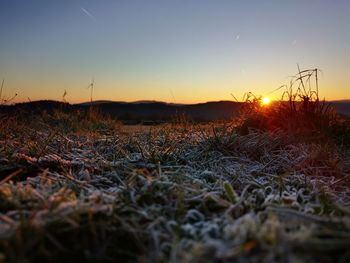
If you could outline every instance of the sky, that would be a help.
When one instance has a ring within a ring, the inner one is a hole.
[[[5,79],[3,96],[9,97],[18,92],[17,101],[45,99],[61,100],[65,90],[67,102],[76,103],[90,100],[89,85],[94,78],[93,100],[135,101],[142,100],[153,100],[178,103],[191,103],[220,100],[233,100],[231,93],[240,100],[248,90],[257,95],[268,95],[273,99],[281,96],[278,92],[270,94],[271,91],[284,84],[288,84],[291,76],[297,72],[297,63],[302,69],[319,68],[323,71],[319,78],[320,96],[330,100],[350,99],[350,0],[312,0],[308,1],[250,0],[74,0],[0,0],[0,80]]]

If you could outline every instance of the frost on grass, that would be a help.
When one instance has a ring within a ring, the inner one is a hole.
[[[216,124],[204,125],[168,125],[156,127],[136,127],[132,129],[122,126],[90,132],[84,131],[68,131],[57,128],[49,129],[41,124],[8,123],[1,131],[0,146],[0,261],[24,261],[28,262],[74,260],[83,259],[92,261],[193,262],[348,262],[350,258],[350,200],[349,181],[350,157],[346,150],[321,142],[296,142],[281,133],[253,132],[241,136],[228,126]]]

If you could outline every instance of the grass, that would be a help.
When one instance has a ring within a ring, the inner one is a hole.
[[[350,258],[350,193],[349,188],[350,154],[344,143],[334,139],[329,130],[347,126],[323,108],[321,102],[312,95],[312,103],[305,108],[303,98],[279,104],[273,109],[261,109],[256,98],[251,97],[251,104],[247,103],[244,117],[237,123],[218,123],[196,124],[183,117],[176,118],[172,123],[158,126],[126,126],[97,114],[67,114],[59,111],[40,115],[30,121],[25,121],[19,116],[1,116],[0,141],[0,261],[7,262],[67,261],[110,262],[301,262],[348,262]],[[307,124],[309,113],[319,119],[305,129],[297,126]],[[258,117],[269,118],[267,127],[256,125]],[[288,119],[292,110],[300,119],[297,124]],[[325,118],[328,126],[317,126]],[[318,141],[319,135],[328,140]],[[284,118],[284,122],[277,122],[278,118]]]
[[[254,129],[267,131],[271,132],[282,131],[294,137],[319,140],[332,138],[349,145],[350,141],[348,135],[349,123],[336,114],[335,110],[330,104],[319,98],[318,75],[320,69],[305,70],[299,71],[297,75],[293,76],[289,84],[281,86],[278,90],[284,90],[279,101],[274,102],[272,106],[268,107],[261,106],[261,97],[254,96],[254,94],[248,93],[246,97],[246,101],[243,113],[243,121],[240,128],[242,133],[247,134],[249,129]]]
[[[0,92],[0,106],[6,105],[10,103],[17,97],[17,93],[15,94],[11,97],[9,97],[5,96],[4,92],[5,88],[4,87],[5,79],[3,79],[1,83]]]

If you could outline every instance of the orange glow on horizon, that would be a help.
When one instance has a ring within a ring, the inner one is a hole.
[[[264,97],[261,102],[261,103],[263,106],[267,106],[271,103],[271,99],[268,97]]]

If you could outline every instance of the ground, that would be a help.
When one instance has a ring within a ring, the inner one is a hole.
[[[186,122],[151,127],[137,126],[124,126],[119,123],[104,125],[93,125],[72,123],[61,125],[62,119],[21,120],[14,118],[2,118],[0,144],[0,262],[92,261],[116,262],[350,262],[350,192],[349,187],[350,155],[347,149],[331,142],[320,140],[303,141],[294,139],[282,132],[252,130],[243,134],[239,133],[232,122],[201,124]]]

